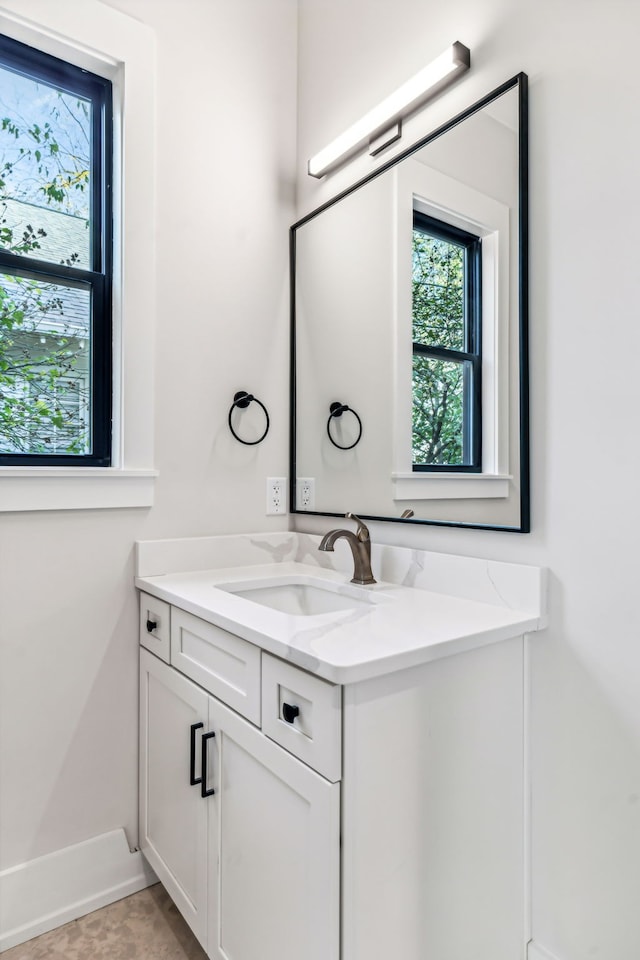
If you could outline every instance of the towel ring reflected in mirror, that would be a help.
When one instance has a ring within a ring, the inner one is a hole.
[[[359,442],[362,436],[362,421],[357,412],[347,405],[337,401],[330,403],[330,414],[327,423],[327,434],[332,444],[339,449],[346,450],[353,449]],[[334,439],[331,433],[331,424],[334,419],[339,419],[345,412],[349,412],[355,417],[358,424],[358,435],[354,442],[349,445],[341,445]]]

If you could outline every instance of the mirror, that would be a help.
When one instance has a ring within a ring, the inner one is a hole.
[[[291,510],[340,517],[350,510],[367,519],[463,526],[529,532],[527,183],[527,77],[519,74],[365,179],[299,221],[291,228],[292,328]]]

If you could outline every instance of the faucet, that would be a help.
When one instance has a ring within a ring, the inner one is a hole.
[[[371,570],[371,544],[368,527],[353,513],[348,512],[345,516],[356,521],[358,526],[355,534],[348,529],[335,529],[328,532],[323,538],[318,548],[322,551],[333,551],[335,542],[342,538],[346,539],[352,551],[354,562],[354,574],[350,582],[360,584],[372,584],[376,583]]]

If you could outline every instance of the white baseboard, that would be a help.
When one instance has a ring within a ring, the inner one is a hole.
[[[130,852],[124,830],[118,829],[0,872],[0,952],[138,891],[156,882],[157,878],[140,852]]]
[[[530,941],[527,946],[527,960],[558,960],[557,957],[533,941]]]

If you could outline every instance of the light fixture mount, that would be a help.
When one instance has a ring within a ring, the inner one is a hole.
[[[470,50],[457,40],[446,51],[420,71],[308,161],[308,174],[319,179],[369,143],[373,145],[369,152],[374,155],[401,136],[401,121],[451,83],[470,67]]]

